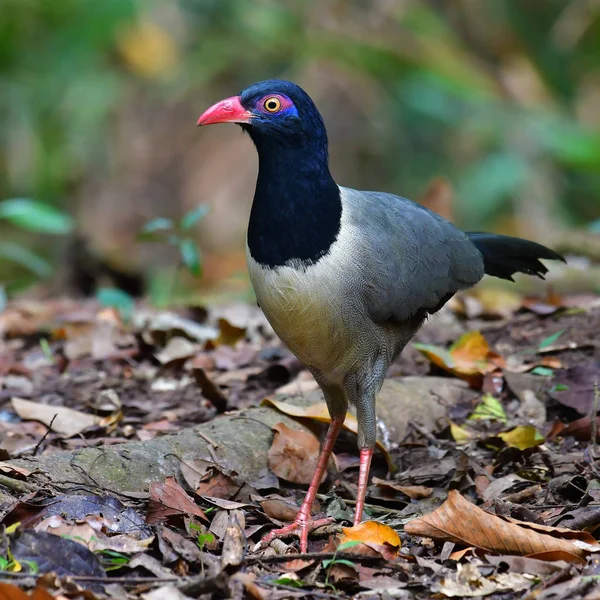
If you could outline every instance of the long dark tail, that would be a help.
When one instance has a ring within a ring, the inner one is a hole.
[[[486,274],[503,279],[514,281],[512,276],[516,273],[522,273],[536,276],[543,279],[548,270],[538,259],[547,259],[565,261],[562,256],[540,244],[515,237],[506,236],[487,233],[467,232],[467,235],[481,253],[484,260],[484,269]]]

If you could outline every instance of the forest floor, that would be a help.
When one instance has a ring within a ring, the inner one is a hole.
[[[379,402],[381,444],[372,468],[364,526],[351,528],[358,469],[355,420],[348,418],[313,513],[332,517],[334,522],[311,535],[308,553],[299,556],[297,539],[278,541],[265,549],[256,546],[265,533],[292,520],[310,480],[328,416],[320,392],[304,367],[280,344],[257,307],[238,305],[170,312],[153,310],[141,304],[125,315],[89,300],[14,301],[0,316],[0,598],[109,598],[167,600],[187,598],[428,598],[461,597],[561,599],[600,599],[600,449],[597,445],[600,395],[600,296],[584,295],[533,301],[500,291],[458,298],[425,325],[391,369]]]

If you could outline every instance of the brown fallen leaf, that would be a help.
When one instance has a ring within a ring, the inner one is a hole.
[[[170,338],[165,347],[154,355],[157,360],[164,366],[177,361],[182,361],[195,355],[200,348],[199,345],[194,343],[182,336],[175,336]]]
[[[233,586],[241,585],[246,593],[246,597],[252,600],[268,600],[271,596],[269,591],[257,585],[256,581],[257,575],[253,573],[246,573],[238,572],[233,575],[231,579],[232,585]]]
[[[229,511],[248,507],[253,506],[252,504],[214,497],[203,495],[202,499],[211,504],[215,506]]]
[[[218,338],[212,342],[215,346],[222,345],[235,346],[236,343],[245,337],[246,333],[246,328],[237,326],[233,324],[227,319],[223,318],[218,319],[219,334]]]
[[[471,331],[464,334],[448,349],[439,346],[417,343],[412,346],[418,350],[435,365],[467,381],[472,388],[480,388],[483,381],[483,376],[505,366],[505,361],[501,356],[491,350],[483,335],[478,331]]]
[[[93,426],[105,426],[111,424],[113,420],[112,416],[102,418],[91,414],[85,413],[62,406],[54,406],[42,404],[20,398],[14,397],[11,400],[12,407],[21,419],[40,421],[57,433],[69,437],[76,435]]]
[[[468,553],[472,553],[476,549],[472,546],[464,548],[451,552],[448,558],[457,562],[462,560]]]
[[[274,494],[258,501],[261,507],[267,516],[270,518],[280,522],[292,522],[298,514],[298,506],[289,499]]]
[[[316,560],[293,559],[282,564],[282,567],[288,572],[294,573],[302,570],[314,564]]]
[[[291,428],[282,423],[277,423],[273,428],[276,432],[268,456],[268,465],[277,476],[287,481],[300,484],[309,484],[315,472],[319,455],[320,447],[319,441],[313,434]],[[323,481],[327,474],[324,473]]]
[[[212,475],[200,481],[195,491],[196,494],[202,496],[208,496],[227,500],[234,496],[240,489],[242,485],[236,483],[228,476],[215,469],[214,470]]]
[[[203,520],[209,521],[202,509],[196,505],[192,499],[175,480],[173,477],[167,477],[165,482],[153,482],[150,486],[150,497],[146,521],[149,524],[157,523],[164,520],[171,515],[190,514],[197,516]]]
[[[228,475],[222,472],[214,463],[200,459],[197,459],[192,461],[181,463],[181,472],[186,482],[195,492],[198,496],[209,496],[224,499],[228,499],[234,496],[242,487],[241,483],[237,483]]]
[[[189,563],[202,563],[202,552],[196,543],[188,539],[178,532],[174,531],[163,525],[157,527],[159,546],[161,552],[165,558],[165,562],[174,562],[179,556]]]
[[[192,365],[192,373],[196,382],[202,393],[207,399],[211,401],[219,413],[225,412],[227,408],[227,397],[222,393],[217,384],[213,381],[211,379],[203,368]]]
[[[69,522],[59,515],[53,515],[35,524],[34,531],[46,531],[55,535],[67,537],[85,546],[94,552],[109,550],[129,554],[145,552],[154,540],[154,536],[141,540],[135,538],[126,534],[108,536],[102,532],[101,525],[98,521],[92,518],[75,522]]]
[[[38,587],[29,594],[13,584],[5,583],[0,583],[0,600],[54,600],[54,597],[46,590],[44,588]]]
[[[580,441],[587,441],[591,440],[592,432],[593,430],[591,416],[585,416],[570,423],[559,432],[561,436],[571,436]],[[600,416],[596,416],[596,428],[600,428]]]
[[[299,406],[280,400],[269,398],[265,398],[261,404],[274,407],[285,414],[296,417],[306,418],[320,422],[327,423],[331,423],[331,418],[326,403],[322,402],[305,406]],[[348,412],[346,415],[343,428],[355,434],[358,432],[358,423],[354,415]],[[386,447],[378,440],[376,446],[383,454],[388,466],[388,470],[393,471],[394,465],[390,455]]]
[[[336,562],[331,565],[327,568],[328,576],[327,574],[328,580],[334,583],[356,581],[360,578],[354,564],[348,561],[348,564]]]
[[[405,525],[405,531],[410,534],[477,547],[490,552],[528,556],[545,560],[564,560],[581,564],[585,563],[584,557],[590,552],[600,550],[600,546],[589,533],[533,524],[491,514],[470,503],[456,490],[450,490],[446,501],[437,509],[431,513],[415,519]]]
[[[599,382],[600,360],[592,360],[578,364],[557,375],[553,380],[553,385],[549,393],[552,398],[561,404],[574,409],[581,415],[590,415],[594,405],[594,385]]]
[[[539,560],[528,557],[507,555],[501,556],[486,555],[486,560],[493,565],[500,565],[503,563],[507,564],[511,572],[522,573],[540,576],[548,576],[565,569],[569,567],[568,563],[561,561],[552,562]]]
[[[402,485],[394,481],[381,479],[373,476],[372,482],[379,486],[391,489],[395,491],[400,492],[412,499],[422,499],[430,497],[433,492],[433,488],[419,485]]]
[[[466,598],[471,597],[481,597],[509,591],[514,593],[528,589],[533,585],[533,581],[524,575],[516,573],[499,573],[486,577],[481,574],[477,566],[470,563],[458,564],[456,572],[443,578],[440,583],[434,583],[431,589],[448,597]]]
[[[0,472],[8,474],[12,477],[22,479],[26,478],[33,474],[33,471],[28,470],[24,468],[15,466],[3,461],[0,464]]]

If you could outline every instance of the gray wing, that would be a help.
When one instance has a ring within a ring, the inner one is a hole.
[[[390,194],[374,192],[361,192],[341,187],[344,210],[361,240],[357,240],[361,249],[361,293],[370,316],[376,323],[390,320],[403,321],[423,311],[430,313],[436,312],[457,291],[470,287],[480,281],[484,274],[483,256],[465,234],[440,216],[409,200]]]

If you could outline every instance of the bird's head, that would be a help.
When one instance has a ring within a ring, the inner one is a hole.
[[[206,125],[220,123],[237,123],[248,132],[260,151],[262,147],[289,143],[295,146],[308,142],[327,145],[326,131],[321,116],[312,100],[306,92],[294,83],[282,80],[268,80],[254,84],[242,91],[240,95],[227,98],[217,103],[205,111],[198,120],[197,125]]]

